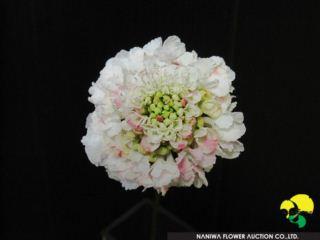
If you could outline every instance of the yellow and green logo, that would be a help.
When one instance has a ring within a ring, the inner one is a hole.
[[[314,210],[314,203],[312,199],[306,194],[298,194],[290,198],[290,200],[285,200],[281,203],[280,208],[280,210],[285,210],[286,212],[286,218],[293,224],[297,224],[298,228],[302,228],[306,226],[307,222],[306,217],[307,214],[312,214]]]

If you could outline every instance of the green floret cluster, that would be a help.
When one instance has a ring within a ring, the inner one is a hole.
[[[151,94],[145,95],[141,100],[141,104],[140,113],[148,118],[147,123],[153,132],[159,131],[162,134],[175,134],[175,129],[178,125],[178,120],[181,119],[181,123],[191,126],[192,132],[197,129],[201,129],[205,125],[204,121],[204,117],[211,115],[216,112],[215,108],[216,104],[212,99],[212,95],[207,90],[201,89],[196,91],[201,94],[201,99],[195,102],[191,101],[192,96],[189,91],[181,91],[181,93],[176,93],[169,91],[157,91]],[[134,138],[132,141],[132,149],[148,156],[151,163],[155,162],[158,157],[164,157],[171,153],[176,155],[179,150],[173,148],[170,144],[169,140],[162,140],[160,146],[152,153],[145,151],[141,145],[141,135],[134,134]],[[186,141],[189,146],[193,144],[194,138],[192,135],[182,139]],[[198,107],[200,114],[193,115],[193,111],[194,107]],[[146,127],[144,131],[149,130]],[[213,113],[210,112],[214,109]]]
[[[160,91],[157,91],[152,95],[144,98],[143,103],[142,114],[150,117],[152,125],[158,122],[163,122],[166,126],[170,125],[173,121],[178,119],[178,118],[183,116],[184,112],[184,108],[185,108],[187,103],[185,99],[181,96],[177,94],[166,94]]]

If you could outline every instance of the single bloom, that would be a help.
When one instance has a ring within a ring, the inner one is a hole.
[[[81,139],[89,159],[94,165],[105,167],[109,177],[120,182],[125,189],[148,188],[153,188],[164,195],[171,186],[182,187],[209,185],[205,175],[213,168],[217,156],[229,159],[236,158],[244,149],[243,144],[238,140],[246,131],[242,112],[235,112],[236,103],[232,94],[234,89],[232,83],[235,78],[235,74],[225,63],[221,57],[200,58],[195,51],[187,52],[185,46],[177,36],[170,36],[163,43],[161,38],[157,38],[146,44],[143,48],[135,47],[128,51],[122,50],[114,57],[109,59],[101,71],[98,79],[89,89],[90,96],[89,101],[94,104],[95,110],[88,115],[86,123],[87,134]]]

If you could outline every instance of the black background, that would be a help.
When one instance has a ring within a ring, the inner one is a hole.
[[[142,193],[138,190],[126,192],[121,188],[119,183],[109,179],[103,168],[97,168],[88,161],[80,141],[85,132],[85,121],[87,114],[93,110],[93,105],[87,101],[87,91],[92,81],[96,80],[107,59],[113,56],[120,50],[143,45],[155,37],[177,35],[185,42],[188,50],[196,50],[201,57],[222,56],[237,74],[235,83],[238,105],[237,109],[244,112],[247,131],[242,140],[246,149],[239,159],[231,160],[219,159],[213,171],[208,175],[209,187],[198,190],[193,188],[172,188],[160,203],[200,231],[297,231],[297,227],[287,222],[279,210],[280,202],[298,193],[308,193],[314,200],[316,207],[313,215],[307,217],[308,223],[303,231],[320,231],[320,191],[319,91],[317,85],[319,81],[319,9],[318,1],[130,1],[42,1],[1,1],[1,108],[3,124],[1,130],[1,197],[2,239],[98,239],[100,230],[127,209],[143,198],[151,196],[152,190]]]

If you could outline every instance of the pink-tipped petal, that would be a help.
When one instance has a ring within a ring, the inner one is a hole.
[[[182,150],[188,145],[184,142],[179,142],[178,145],[178,150]]]

